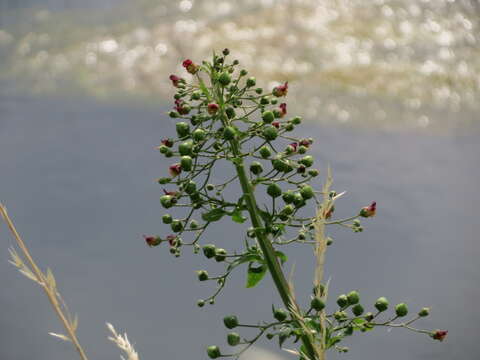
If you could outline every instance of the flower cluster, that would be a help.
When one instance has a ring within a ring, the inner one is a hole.
[[[377,319],[388,307],[388,300],[382,296],[374,305],[376,313],[365,313],[358,292],[353,291],[337,298],[338,309],[332,313],[325,313],[326,289],[322,286],[314,290],[309,307],[293,311],[289,290],[281,267],[288,258],[282,247],[292,243],[316,245],[315,225],[321,219],[324,225],[340,225],[356,232],[364,231],[359,219],[373,217],[376,212],[376,201],[362,208],[347,219],[334,219],[335,201],[342,195],[327,189],[315,190],[310,182],[319,175],[313,155],[309,154],[314,140],[310,138],[296,138],[292,132],[303,122],[300,116],[287,117],[287,102],[278,103],[278,98],[288,96],[288,81],[267,91],[256,85],[256,79],[239,67],[239,61],[226,62],[229,52],[226,48],[221,55],[214,55],[212,61],[196,64],[190,59],[183,61],[183,67],[192,77],[192,82],[176,75],[169,75],[175,91],[173,108],[168,115],[175,120],[176,136],[163,139],[157,149],[168,159],[176,158],[168,167],[169,176],[160,178],[158,182],[164,187],[160,202],[164,209],[176,209],[174,213],[185,211],[179,217],[165,212],[161,221],[171,229],[165,236],[144,236],[147,246],[154,247],[166,242],[174,256],[179,257],[184,247],[191,246],[194,252],[224,265],[225,272],[211,277],[205,269],[197,271],[198,280],[204,282],[213,281],[218,286],[211,296],[198,300],[197,305],[213,304],[217,295],[221,293],[230,274],[237,269],[245,267],[248,287],[256,286],[267,272],[271,272],[286,309],[273,309],[274,322],[258,325],[240,325],[236,316],[228,316],[223,321],[228,329],[244,326],[256,327],[260,333],[252,341],[242,340],[235,331],[228,334],[227,341],[230,346],[244,345],[242,349],[231,356],[238,356],[264,334],[269,340],[277,336],[281,345],[288,339],[301,339],[307,355],[314,359],[314,346],[323,346],[325,350],[331,348],[344,352],[347,348],[337,346],[343,338],[357,331],[364,332],[380,326],[403,327],[426,333],[436,340],[443,340],[447,332],[413,329],[411,323],[428,314],[428,308],[422,309],[415,318],[403,323],[395,323],[396,319],[406,316],[408,312],[407,304],[400,303],[395,308],[396,317],[382,322]],[[205,243],[202,236],[208,227],[224,218],[241,224],[249,220],[252,226],[245,230],[245,240],[234,243],[232,249],[225,249],[213,243]],[[206,352],[210,358],[226,356],[217,346],[209,346]],[[220,162],[227,162],[232,170],[226,177],[224,172],[216,171]],[[332,244],[332,238],[327,238],[326,245]],[[317,209],[316,216],[309,215]]]

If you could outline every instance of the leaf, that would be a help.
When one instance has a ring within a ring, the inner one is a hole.
[[[280,329],[278,337],[279,339],[279,346],[281,347],[285,340],[291,335],[292,331],[292,329],[288,327],[284,327]]]
[[[267,267],[263,264],[257,267],[253,267],[251,264],[247,271],[247,277],[246,288],[251,288],[256,286],[263,278],[266,273]]]
[[[247,253],[234,261],[228,266],[228,270],[231,270],[237,266],[247,262],[253,262],[264,263],[264,260],[259,254],[255,253]]]
[[[332,347],[336,344],[340,342],[342,339],[342,337],[340,336],[335,336],[331,338],[330,338],[327,343],[327,348],[331,348]]]
[[[275,251],[275,255],[280,259],[282,265],[286,262],[288,261],[288,257],[283,252],[279,251]]]
[[[201,216],[204,221],[209,222],[214,222],[219,220],[224,216],[226,212],[221,208],[215,208],[201,215]]]
[[[240,223],[244,223],[247,219],[244,215],[243,217],[241,210],[240,210],[237,208],[232,212],[231,217],[234,222]]]
[[[271,220],[272,218],[270,213],[266,211],[262,210],[258,208],[260,215],[265,223],[266,225],[271,223]]]

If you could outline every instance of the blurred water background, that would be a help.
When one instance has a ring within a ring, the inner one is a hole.
[[[244,274],[239,272],[215,306],[198,310],[195,299],[210,295],[205,286],[197,284],[194,271],[206,266],[203,260],[188,254],[174,260],[165,248],[146,249],[140,236],[144,233],[162,233],[159,186],[153,180],[165,173],[168,162],[154,150],[161,138],[173,134],[174,123],[164,115],[171,107],[170,73],[183,74],[180,64],[185,57],[198,61],[225,47],[267,88],[287,79],[291,87],[288,97],[290,113],[298,113],[308,120],[299,133],[317,138],[314,150],[322,170],[332,165],[336,189],[349,191],[336,210],[341,217],[375,199],[379,205],[378,215],[360,235],[340,230],[331,231],[336,241],[328,253],[327,276],[332,276],[332,296],[357,288],[367,304],[385,294],[394,302],[408,301],[412,309],[432,305],[432,318],[422,322],[425,327],[449,328],[450,334],[444,344],[403,331],[376,331],[347,340],[352,349],[349,354],[331,354],[330,359],[478,359],[480,347],[476,337],[480,330],[479,243],[477,225],[480,144],[478,140],[480,73],[480,2],[472,0],[284,1],[150,1],[0,0],[0,199],[5,202],[40,263],[51,266],[70,307],[80,315],[79,335],[92,359],[117,358],[116,350],[106,339],[105,320],[128,331],[143,359],[204,358],[204,345],[216,343],[226,347],[221,320],[225,313],[236,312],[249,323],[268,316],[271,303],[279,304],[268,279],[261,288],[243,290]],[[34,285],[21,277],[8,263],[9,234],[1,226],[0,265],[0,359],[58,359],[75,357],[69,345],[49,337],[47,331],[61,331],[46,300]],[[298,294],[310,292],[313,262],[309,249],[297,247],[290,258],[296,260],[295,284]],[[208,234],[228,246],[236,238],[241,239],[241,229],[221,223]],[[289,355],[276,350],[274,344],[259,344],[288,360]],[[209,272],[220,270],[208,263]]]

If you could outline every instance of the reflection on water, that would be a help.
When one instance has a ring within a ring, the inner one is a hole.
[[[219,50],[228,46],[244,66],[265,86],[272,86],[274,80],[289,80],[292,86],[290,100],[296,111],[317,121],[397,128],[418,128],[451,129],[474,121],[480,90],[480,48],[478,41],[480,6],[476,0],[366,0],[233,1],[199,0],[137,2],[134,8],[127,5],[112,7],[107,11],[87,9],[56,12],[39,9],[15,12],[16,24],[4,25],[0,32],[0,50],[4,50],[0,76],[4,79],[14,79],[18,87],[39,92],[57,92],[72,87],[101,97],[130,96],[152,99],[170,92],[167,76],[174,70],[182,72],[178,62],[186,56],[198,61],[211,53],[212,48]]]

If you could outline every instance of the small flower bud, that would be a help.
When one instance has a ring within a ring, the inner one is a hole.
[[[262,114],[262,119],[264,123],[268,123],[268,124],[272,123],[275,117],[272,111],[264,111]]]
[[[297,161],[301,164],[307,166],[305,167],[309,167],[313,165],[314,159],[312,156],[308,155]]]
[[[185,83],[185,80],[173,74],[169,76],[169,78],[172,82],[172,85],[175,87],[179,87],[179,84],[184,83]]]
[[[176,125],[176,130],[179,137],[183,137],[187,136],[190,132],[190,126],[185,122],[178,122]]]
[[[376,202],[374,201],[369,206],[361,208],[359,215],[366,218],[375,216],[376,210]]]
[[[404,303],[400,303],[395,306],[395,311],[397,316],[399,317],[403,317],[407,315],[408,313],[408,308],[406,304]]]
[[[197,306],[199,307],[203,307],[205,305],[205,301],[201,299],[197,301]]]
[[[362,305],[361,304],[357,304],[352,307],[352,313],[356,316],[360,316],[364,311],[364,309]]]
[[[260,104],[262,105],[266,105],[270,103],[270,102],[269,98],[264,96],[264,98],[263,96],[260,100]]]
[[[280,212],[281,216],[282,215],[288,216],[293,214],[295,210],[294,205],[293,207],[290,203],[289,205],[286,205]]]
[[[144,239],[146,243],[149,247],[153,247],[159,245],[161,242],[162,241],[160,237],[158,236],[151,236],[143,235]]]
[[[275,198],[282,195],[282,191],[280,187],[280,186],[275,183],[271,183],[267,188],[267,194],[274,198]]]
[[[263,93],[263,89],[261,88],[256,88],[255,91],[257,94],[262,94]]]
[[[232,329],[238,326],[239,322],[238,323],[238,318],[234,315],[224,316],[223,321],[224,325],[229,329]]]
[[[418,316],[423,317],[425,317],[429,315],[430,311],[431,310],[427,307],[422,308],[419,312],[418,315]]]
[[[281,128],[280,127],[280,122],[276,121],[273,121],[271,125],[277,129]]]
[[[261,156],[261,157],[265,159],[270,157],[271,156],[271,152],[269,147],[265,145],[260,148],[259,152]]]
[[[226,258],[227,253],[225,249],[220,248],[216,248],[215,253],[215,259],[217,262],[221,262],[225,260]]]
[[[376,309],[380,312],[386,311],[388,308],[389,304],[388,300],[384,297],[380,297],[375,303],[374,305]]]
[[[282,85],[276,86],[272,91],[273,95],[277,97],[286,96],[288,91],[288,82],[286,82]]]
[[[174,205],[173,196],[169,195],[165,195],[160,197],[160,201],[161,205],[165,208],[169,208],[173,206]]]
[[[182,66],[191,74],[195,74],[198,70],[198,66],[194,64],[192,60],[188,59],[187,59],[183,61]]]
[[[448,331],[446,330],[436,330],[432,332],[430,336],[434,339],[439,341],[443,341],[447,335],[448,333]]]
[[[215,245],[211,244],[206,244],[208,245],[204,245],[202,249],[205,256],[205,257],[210,258],[214,257],[216,252],[216,248]]]
[[[262,173],[263,172],[263,168],[260,162],[255,162],[257,161],[253,162],[252,163],[250,166],[250,173],[251,171],[254,175],[258,175]]]
[[[163,185],[168,184],[171,180],[170,178],[166,177],[162,178],[160,178],[157,180],[159,184]]]
[[[173,220],[171,224],[170,224],[172,231],[176,233],[182,231],[183,229],[183,225],[182,221],[178,220]]]
[[[240,72],[240,76],[246,76],[248,73],[248,71],[244,69],[241,69]]]
[[[222,72],[218,78],[219,83],[223,86],[227,86],[231,81],[231,78],[228,72]]]
[[[256,78],[254,77],[249,77],[246,82],[246,86],[248,87],[252,87],[256,85]]]
[[[162,222],[165,224],[171,224],[171,223],[173,220],[171,215],[169,214],[164,214],[162,217]]]
[[[348,299],[347,295],[342,294],[337,298],[337,302],[338,306],[342,308],[348,305]]]
[[[308,185],[304,185],[300,190],[300,193],[302,197],[306,200],[310,199],[310,198],[314,197],[314,192],[312,187]]]
[[[275,319],[281,322],[282,322],[287,319],[288,315],[288,312],[284,309],[278,308],[280,309],[275,309],[274,313],[273,315]]]
[[[265,126],[262,133],[264,138],[267,140],[272,141],[276,139],[278,135],[278,132],[274,126],[268,125],[266,126]]]
[[[207,112],[211,115],[213,115],[217,113],[219,109],[219,105],[215,103],[211,103],[207,105]]]
[[[227,343],[231,346],[235,346],[239,344],[240,342],[240,336],[239,334],[235,332],[232,332],[227,335]]]
[[[173,111],[173,110],[169,112],[169,117],[173,118],[177,118],[179,117],[179,113],[175,111]]]
[[[359,294],[357,291],[351,291],[351,292],[347,294],[348,301],[349,305],[354,305],[358,303],[359,303],[360,299]]]
[[[209,279],[209,277],[208,272],[204,270],[199,270],[201,271],[197,271],[198,280],[201,281],[205,281]]]
[[[290,121],[291,123],[295,125],[299,125],[302,121],[302,118],[299,116],[297,116],[293,118]]]
[[[311,177],[315,177],[319,175],[319,170],[317,169],[310,169],[308,172],[308,173]]]
[[[344,311],[338,311],[333,314],[333,315],[336,320],[340,322],[347,320],[348,316],[346,312]]]
[[[325,308],[325,304],[323,300],[317,297],[314,297],[311,301],[310,307],[311,306],[316,312],[321,311]]]
[[[207,349],[207,354],[209,358],[214,359],[215,359],[221,356],[221,354],[220,350],[218,346],[209,346]]]
[[[278,117],[284,117],[287,113],[287,104],[285,103],[281,103],[279,106],[279,110],[280,116]]]
[[[193,139],[196,141],[202,141],[206,138],[206,134],[205,130],[201,129],[196,129],[192,134]]]
[[[174,144],[172,139],[166,138],[164,139],[162,139],[161,144],[169,148],[171,148],[173,145]]]

